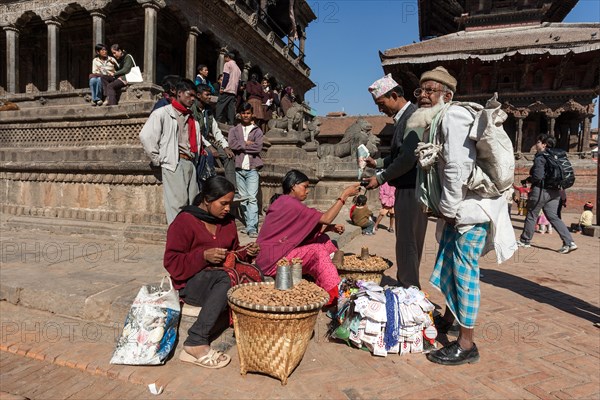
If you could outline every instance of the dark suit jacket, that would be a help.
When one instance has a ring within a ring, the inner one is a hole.
[[[402,115],[396,124],[391,143],[391,154],[383,160],[385,169],[382,173],[381,176],[388,184],[397,188],[415,188],[416,184],[416,164],[417,158],[414,153],[418,143],[422,140],[415,131],[406,132],[406,125],[408,120],[417,108],[417,105],[411,103]]]

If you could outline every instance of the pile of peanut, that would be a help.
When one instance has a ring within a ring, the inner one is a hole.
[[[278,290],[272,285],[263,284],[261,285],[250,285],[239,288],[232,293],[233,298],[252,304],[259,305],[279,307],[297,307],[326,301],[329,297],[325,291],[316,285],[305,280],[302,281],[289,290]]]
[[[344,256],[344,264],[340,269],[344,270],[357,271],[382,271],[387,269],[389,265],[384,259],[378,256],[370,256],[367,260],[362,260],[360,256],[354,255]]]

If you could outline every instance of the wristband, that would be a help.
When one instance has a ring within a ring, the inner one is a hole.
[[[341,205],[345,205],[345,201],[340,197],[339,196],[336,200],[336,201],[338,200],[343,204]]]

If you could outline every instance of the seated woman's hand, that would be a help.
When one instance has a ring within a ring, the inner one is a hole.
[[[330,226],[330,231],[334,232],[338,234],[343,234],[345,230],[345,226],[342,224],[336,224]]]
[[[213,264],[217,264],[221,263],[225,260],[227,253],[227,249],[223,248],[212,248],[204,251],[204,257],[207,262]]]
[[[258,243],[254,242],[255,243],[252,243],[248,246],[247,251],[248,256],[253,257],[257,256],[260,250],[260,245],[259,247]]]

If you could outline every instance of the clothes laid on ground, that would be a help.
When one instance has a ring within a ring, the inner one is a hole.
[[[398,287],[383,288],[373,282],[345,280],[340,283],[340,296],[338,300],[338,312],[333,323],[332,337],[343,340],[350,345],[360,348],[365,347],[375,355],[385,356],[389,353],[403,354],[410,353],[418,353],[423,351],[424,329],[433,325],[431,314],[435,307],[427,298],[424,292],[415,287],[406,288]]]

